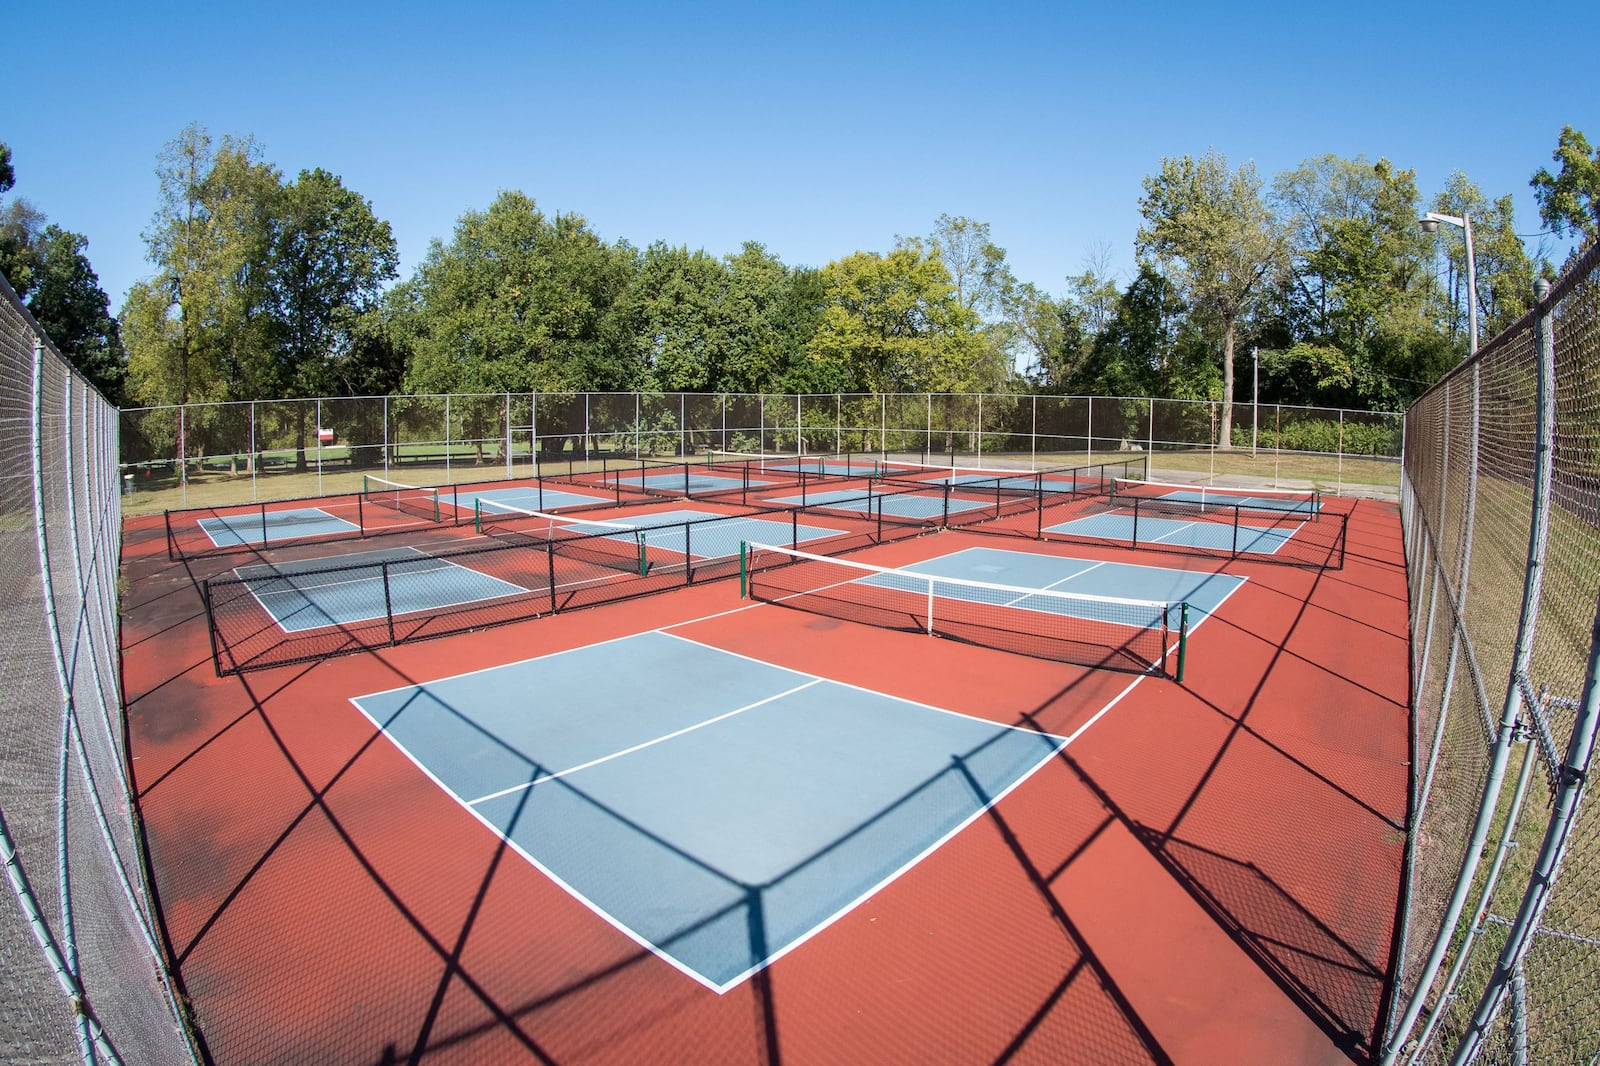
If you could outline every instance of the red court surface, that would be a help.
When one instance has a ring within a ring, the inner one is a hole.
[[[124,540],[124,678],[134,778],[168,945],[209,1056],[218,1063],[647,1063],[1336,1063],[1369,1061],[1381,1019],[1401,884],[1408,769],[1406,590],[1398,511],[1392,504],[1333,500],[1351,515],[1345,568],[1325,571],[941,532],[852,554],[876,565],[899,565],[977,545],[1241,575],[1249,580],[1191,638],[1185,682],[1084,669],[740,601],[736,579],[395,648],[217,679],[195,580],[240,561],[168,562],[161,518],[129,521]],[[664,627],[693,639],[814,674],[989,719],[1077,737],[1062,753],[922,862],[749,980],[718,996],[639,947],[534,868],[418,770],[348,702],[350,697]]]

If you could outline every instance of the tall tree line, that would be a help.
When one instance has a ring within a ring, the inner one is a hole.
[[[901,237],[887,251],[858,250],[819,267],[787,265],[756,240],[721,258],[683,246],[606,241],[581,214],[548,213],[523,191],[503,191],[487,208],[467,210],[403,281],[391,230],[364,197],[322,168],[285,178],[250,137],[218,139],[192,125],[166,146],[158,160],[159,205],[144,236],[154,273],[134,286],[114,321],[86,263],[83,238],[54,228],[20,198],[0,210],[0,269],[51,318],[117,400],[143,404],[409,392],[632,390],[755,392],[1024,391],[1223,400],[1249,399],[1254,375],[1238,372],[1244,357],[1258,366],[1263,401],[1391,410],[1405,405],[1466,354],[1466,272],[1460,231],[1423,232],[1417,220],[1426,210],[1473,218],[1481,331],[1487,337],[1527,310],[1536,271],[1515,228],[1509,195],[1491,199],[1460,173],[1426,200],[1412,172],[1385,160],[1317,156],[1269,179],[1214,152],[1163,159],[1142,184],[1133,276],[1111,277],[1104,248],[1056,295],[1016,278],[986,222],[943,214],[928,234]],[[1571,126],[1531,182],[1545,226],[1592,241],[1600,215],[1600,154]],[[0,168],[0,194],[13,180],[8,151]]]

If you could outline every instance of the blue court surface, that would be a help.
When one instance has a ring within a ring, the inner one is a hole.
[[[609,517],[605,521],[643,530],[647,549],[665,556],[682,558],[686,550],[695,558],[738,557],[742,542],[777,543],[789,545],[793,539],[803,543],[837,535],[843,531],[790,521],[741,516],[729,516],[687,509]]]
[[[475,504],[480,504],[483,512],[513,513],[518,510],[527,511],[550,511],[565,508],[590,507],[615,503],[614,497],[587,495],[540,485],[533,485],[459,493],[454,500],[458,510],[469,515],[473,513]],[[442,504],[450,501],[441,496]]]
[[[746,483],[742,476],[724,476],[694,472],[691,467],[687,475],[680,471],[668,471],[656,474],[623,474],[618,479],[622,487],[638,486],[659,491],[680,491],[688,495],[735,491],[742,489]],[[770,484],[752,473],[747,484],[753,488]]]
[[[360,526],[334,516],[319,508],[298,508],[199,519],[198,525],[217,547],[266,544],[295,539],[359,533]]]
[[[870,497],[861,489],[843,489],[774,498],[770,502],[794,506],[815,507],[874,515],[880,512],[886,515],[922,519],[942,517],[945,513],[944,493],[933,494],[910,492],[894,492],[874,493]],[[953,496],[948,500],[949,514],[991,507],[992,501],[962,499]]]
[[[618,929],[671,965],[720,994],[806,940],[925,858],[1057,754],[1066,741],[1053,735],[1004,726],[816,677],[656,631],[353,700],[418,766],[545,874]]]
[[[1045,532],[1077,537],[1140,545],[1169,545],[1246,554],[1276,554],[1297,534],[1299,522],[1265,527],[1233,522],[1234,511],[1217,511],[1212,518],[1191,520],[1155,517],[1140,513],[1135,524],[1133,512],[1097,514],[1046,527]]]
[[[524,593],[529,590],[410,548],[353,553],[329,559],[272,565],[263,564],[241,567],[234,571],[280,628],[289,633],[324,627],[385,618],[391,609],[395,616]]]
[[[1187,601],[1191,608],[1191,631],[1245,583],[1245,578],[1196,571],[985,548],[971,548],[900,567],[916,574],[988,583],[1022,589],[1063,592],[1091,596],[1161,602]],[[1020,596],[1005,605],[1092,620],[1099,617],[1092,607],[1049,598]],[[958,586],[935,586],[936,595],[961,596]],[[866,579],[870,583],[896,587],[892,576],[884,575]]]

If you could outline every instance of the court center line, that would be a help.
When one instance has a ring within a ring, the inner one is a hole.
[[[537,785],[552,781],[642,750],[727,719],[791,695],[820,683],[824,679],[815,677],[809,681],[784,691],[661,736],[560,771],[468,801],[468,807],[529,789]]]

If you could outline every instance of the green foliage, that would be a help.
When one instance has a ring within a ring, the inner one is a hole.
[[[1262,184],[1250,162],[1231,172],[1225,157],[1213,150],[1201,158],[1164,159],[1159,174],[1145,178],[1140,210],[1145,220],[1137,235],[1140,253],[1175,262],[1190,305],[1220,327],[1223,380],[1223,435],[1227,438],[1234,381],[1234,353],[1238,324],[1255,310],[1266,287],[1265,280],[1288,259],[1285,234],[1261,197]]]
[[[981,342],[977,314],[961,305],[943,261],[912,240],[885,256],[860,251],[823,269],[827,300],[806,351],[812,361],[837,366],[834,376],[849,383],[842,391],[938,392],[985,392],[1006,379],[1006,371]]]
[[[360,320],[375,310],[381,300],[383,284],[397,275],[398,251],[388,223],[376,218],[367,199],[344,187],[340,179],[319,168],[304,172],[284,189],[278,216],[272,229],[271,274],[273,310],[280,326],[277,378],[284,382],[286,396],[314,396],[346,392],[360,374],[360,362],[353,363]]]
[[[1379,330],[1415,327],[1421,307],[1431,293],[1422,266],[1429,245],[1417,222],[1420,210],[1414,170],[1396,170],[1386,158],[1372,164],[1363,156],[1348,160],[1325,154],[1277,177],[1272,198],[1292,237],[1294,252],[1290,260],[1286,315],[1298,337],[1348,349],[1370,340]]]
[[[122,404],[127,373],[126,360],[118,326],[109,313],[108,300],[84,252],[88,239],[50,224],[46,227],[38,246],[38,267],[28,305],[32,314],[60,352],[113,403]]]
[[[1274,423],[1270,409],[1263,407],[1261,424],[1254,435],[1257,448],[1316,453],[1390,457],[1399,453],[1399,425],[1384,425],[1353,422],[1340,423],[1337,419],[1296,420],[1280,427]],[[1233,427],[1232,440],[1234,447],[1250,447],[1252,443],[1252,427],[1247,413],[1243,424]]]
[[[1592,149],[1584,134],[1570,125],[1563,127],[1551,159],[1560,166],[1555,175],[1542,166],[1530,180],[1543,222],[1560,234],[1579,234],[1586,240],[1593,240],[1600,231],[1600,150]]]
[[[126,358],[116,321],[109,315],[108,300],[85,253],[88,238],[47,222],[45,215],[19,197],[0,208],[0,273],[4,274],[57,349],[113,403],[123,403],[126,374]],[[10,147],[0,142],[0,195],[10,190],[15,182]]]
[[[607,247],[579,215],[544,216],[532,199],[519,191],[502,192],[486,211],[463,214],[448,245],[435,241],[415,278],[407,312],[413,316],[401,331],[416,345],[406,376],[407,387],[418,392],[501,391],[559,391],[585,388],[632,389],[644,384],[644,366],[636,359],[616,359],[611,312],[632,271],[632,249]]]

